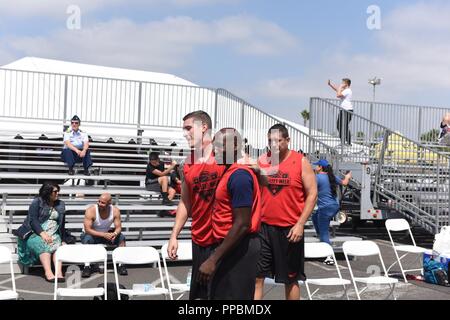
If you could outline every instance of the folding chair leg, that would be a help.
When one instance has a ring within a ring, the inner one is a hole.
[[[341,300],[345,299],[344,298],[345,296],[347,300],[349,300],[348,291],[346,286],[344,284],[343,286],[344,290],[344,294],[341,296]]]
[[[357,282],[353,281],[355,290],[357,297],[358,300],[361,300],[360,294],[356,283]]]
[[[397,298],[395,294],[395,284],[391,285],[393,286],[389,285],[389,286],[391,290],[390,291],[385,300],[388,300],[391,295],[393,298],[393,300],[397,300]]]
[[[394,265],[398,263],[399,266],[403,277],[406,284],[407,283],[408,283],[404,269],[401,263],[401,259],[402,259],[408,255],[408,253],[404,254],[403,256],[399,257],[397,252],[395,248],[394,249],[395,255],[397,259],[397,262],[395,262],[389,267],[387,271],[387,275],[389,276],[389,271]]]
[[[312,297],[308,283],[307,282],[305,283],[309,299],[310,300],[312,300]]]

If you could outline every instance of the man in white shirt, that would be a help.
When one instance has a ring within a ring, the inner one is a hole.
[[[352,118],[353,113],[352,96],[351,84],[351,80],[347,78],[344,78],[339,88],[332,84],[330,80],[328,80],[328,85],[337,93],[337,97],[341,100],[340,110],[337,122],[337,127],[340,135],[341,141],[344,145],[351,145],[351,135],[350,131],[349,124]]]
[[[80,123],[81,122],[79,117],[75,115],[71,120],[71,128],[68,128],[64,134],[64,147],[62,151],[61,156],[62,161],[66,163],[69,168],[69,175],[74,175],[74,168],[75,163],[82,162],[84,169],[84,175],[90,176],[89,167],[93,165],[91,158],[89,147],[89,140],[87,134],[79,129]]]
[[[125,237],[122,233],[121,213],[118,207],[112,205],[112,196],[108,193],[103,193],[99,198],[96,205],[91,206],[86,209],[85,213],[83,233],[80,236],[82,244],[102,244],[115,247],[123,247],[126,245],[126,241]],[[85,278],[89,278],[92,272],[99,271],[98,265],[91,266],[87,265],[83,268],[82,277]],[[120,265],[118,271],[120,275],[127,275],[128,273],[126,268],[124,265]]]

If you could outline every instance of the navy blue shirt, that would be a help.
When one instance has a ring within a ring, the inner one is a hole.
[[[333,205],[339,205],[338,201],[336,197],[332,195],[331,188],[328,175],[326,174],[317,174],[316,177],[317,181],[318,193],[318,199],[317,204],[319,208],[322,208]],[[336,176],[335,175],[337,184],[340,185],[342,184],[342,180],[338,177]]]
[[[248,171],[241,169],[237,169],[230,177],[227,186],[229,195],[231,196],[232,208],[238,208],[253,207],[253,179],[251,175]]]

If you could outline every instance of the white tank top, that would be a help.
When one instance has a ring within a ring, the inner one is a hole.
[[[113,213],[113,207],[111,204],[109,207],[109,215],[107,219],[102,219],[99,214],[98,205],[95,205],[96,211],[96,218],[93,225],[93,229],[96,231],[101,232],[107,232],[112,228],[114,228],[113,222],[114,218]]]

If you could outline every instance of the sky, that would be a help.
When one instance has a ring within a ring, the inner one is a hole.
[[[367,80],[376,76],[383,79],[377,90],[377,101],[446,107],[450,105],[450,2],[443,0],[412,1],[394,0],[299,1],[245,0],[20,0],[11,1],[0,0],[0,66],[26,56],[159,72],[171,73],[205,87],[224,88],[264,111],[301,123],[300,112],[308,107],[310,97],[333,97],[333,93],[327,85],[328,78],[336,83],[346,76],[353,80],[354,100],[372,100],[372,89]],[[374,6],[379,9],[379,16],[368,10]]]

